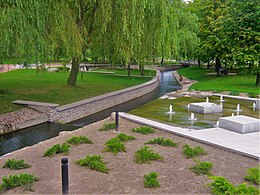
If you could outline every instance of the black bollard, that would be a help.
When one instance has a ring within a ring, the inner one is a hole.
[[[62,172],[62,194],[68,194],[69,190],[69,180],[68,175],[69,177],[68,172],[68,158],[62,158],[61,160],[62,166],[61,164]]]
[[[115,113],[115,132],[117,133],[118,132],[119,120],[119,115],[117,111]]]

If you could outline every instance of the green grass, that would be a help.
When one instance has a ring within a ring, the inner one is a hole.
[[[155,131],[153,128],[145,126],[140,126],[142,127],[134,128],[131,130],[134,132],[141,133],[146,135],[150,133],[154,133]]]
[[[110,69],[100,68],[96,68],[98,69],[94,69],[93,71],[106,72],[113,72],[114,74],[123,75],[127,75],[128,73],[127,69]],[[144,70],[144,76],[154,76],[156,75],[156,71],[154,70]],[[140,76],[140,71],[135,69],[133,71],[132,69],[130,75],[133,76]]]
[[[186,143],[183,147],[183,153],[187,158],[191,158],[195,157],[199,155],[203,155],[207,154],[204,149],[198,146],[193,148],[192,148],[187,144]]]
[[[16,187],[21,186],[27,190],[33,191],[32,190],[32,186],[33,182],[37,181],[39,179],[34,176],[29,174],[20,174],[18,175],[11,175],[8,177],[3,177],[2,179],[2,183],[0,185],[0,191],[3,191],[11,189]]]
[[[260,164],[258,167],[254,167],[247,170],[247,174],[244,178],[245,180],[250,181],[250,182],[255,184],[258,185],[260,184]]]
[[[166,139],[162,137],[157,137],[159,138],[154,138],[154,139],[147,142],[144,144],[157,144],[163,146],[170,146],[174,147],[178,146],[178,143],[176,143],[169,139]]]
[[[62,143],[64,144],[56,144],[50,148],[45,152],[43,156],[46,157],[46,156],[51,157],[55,155],[56,154],[63,153],[68,154],[70,147],[71,146],[66,143]]]
[[[73,136],[73,137],[67,140],[66,142],[73,145],[86,144],[93,144],[93,141],[88,138],[84,136]]]
[[[194,166],[190,168],[192,171],[198,175],[203,174],[208,175],[212,175],[211,171],[213,164],[209,162],[202,162],[198,160],[196,161],[194,162],[196,162],[196,166]]]
[[[109,169],[106,167],[106,163],[102,160],[104,157],[95,155],[91,156],[87,156],[86,158],[78,160],[75,161],[76,164],[82,166],[86,166],[93,170],[94,170],[104,173],[108,173]]]
[[[256,76],[252,75],[248,75],[224,76],[222,75],[219,77],[212,75],[208,75],[206,74],[210,71],[211,72],[215,70],[211,69],[205,69],[198,67],[188,67],[190,68],[186,68],[178,70],[178,73],[188,78],[199,81],[199,82],[192,85],[189,89],[199,90],[206,91],[232,91],[248,93],[260,94],[260,92],[259,87],[256,87],[255,84]]]
[[[25,169],[31,167],[31,165],[25,163],[24,160],[18,160],[12,159],[8,159],[3,166],[3,168],[11,169],[12,170],[16,170]]]
[[[77,87],[71,87],[66,85],[67,79],[69,75],[69,72],[62,72],[52,73],[46,72],[42,73],[38,73],[34,70],[28,70],[25,69],[21,70],[16,70],[5,73],[0,73],[0,114],[9,112],[23,108],[20,106],[12,104],[12,101],[20,99],[22,100],[35,101],[54,103],[58,104],[63,105],[84,99],[96,96],[110,92],[122,89],[143,83],[150,80],[152,78],[131,77],[112,75],[93,73],[89,72],[83,73],[83,82],[81,79],[81,73],[79,73],[77,83]]]
[[[106,149],[105,147],[104,152],[111,152],[115,154],[113,155],[117,155],[120,152],[126,152],[126,149],[124,144],[119,138],[115,137],[116,138],[113,138],[109,140],[105,143]]]
[[[135,162],[139,164],[150,163],[150,161],[157,160],[162,160],[163,158],[163,156],[161,156],[157,153],[152,150],[147,146],[143,146],[145,147],[141,147],[138,151],[135,152]]]
[[[159,181],[157,180],[158,174],[155,172],[151,172],[149,173],[144,175],[144,181],[143,181],[145,189],[146,188],[151,188],[160,187]]]
[[[103,126],[98,130],[101,131],[105,131],[113,129],[115,129],[116,125],[115,123],[107,123],[103,124]]]
[[[255,188],[252,186],[247,186],[247,184],[245,183],[241,184],[236,187],[234,186],[222,176],[211,176],[213,177],[209,177],[213,180],[209,185],[211,188],[211,193],[217,195],[221,195],[225,194],[230,195],[248,195],[246,194],[255,195],[259,195],[259,189]]]

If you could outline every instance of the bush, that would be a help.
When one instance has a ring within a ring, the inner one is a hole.
[[[257,167],[248,169],[247,171],[247,175],[244,177],[244,179],[250,181],[250,182],[255,184],[258,185],[260,184],[260,165]]]
[[[105,145],[106,147],[104,151],[107,152],[111,152],[115,154],[113,155],[119,154],[117,153],[124,151],[122,152],[126,152],[126,149],[123,142],[122,141],[121,142],[119,138],[113,138],[109,140],[105,143]]]
[[[203,155],[207,154],[203,148],[199,147],[198,146],[193,149],[187,144],[186,143],[183,147],[183,153],[187,158],[191,158],[195,157],[199,155]]]
[[[46,156],[51,157],[56,154],[63,153],[67,154],[69,152],[70,146],[66,143],[61,144],[63,145],[57,144],[56,144],[52,147],[47,150],[44,154],[44,158]]]
[[[135,140],[136,138],[135,137],[126,135],[127,134],[120,133],[116,138],[123,142],[128,141]]]
[[[191,167],[190,169],[198,175],[202,174],[211,175],[212,175],[211,170],[211,169],[213,165],[212,163],[208,162],[202,162],[198,160],[196,161],[194,162],[196,162],[196,166]]]
[[[138,151],[135,152],[135,159],[136,163],[141,164],[146,163],[150,163],[151,160],[159,160],[164,158],[161,156],[157,153],[156,153],[147,146],[143,146],[145,147],[141,147]]]
[[[38,180],[35,176],[28,174],[21,174],[17,175],[11,175],[8,177],[4,177],[2,178],[2,182],[0,186],[0,191],[8,190],[16,187],[21,186],[28,190],[32,191],[32,184],[33,182]]]
[[[155,131],[153,128],[145,126],[140,126],[142,127],[132,129],[133,132],[136,132],[141,133],[146,135],[150,133],[154,133]]]
[[[253,98],[257,98],[259,94],[257,93],[249,92],[251,93],[246,94],[250,97]]]
[[[3,167],[3,168],[7,168],[12,170],[16,170],[25,169],[31,167],[31,165],[25,163],[24,160],[18,160],[12,159],[8,159],[5,163]]]
[[[176,143],[169,139],[164,139],[163,137],[160,137],[156,138],[145,143],[146,144],[157,144],[163,146],[170,146],[174,147],[178,146],[178,143]]]
[[[88,156],[84,159],[76,160],[75,163],[81,166],[86,166],[93,170],[94,170],[104,173],[108,173],[109,169],[106,167],[106,163],[101,160],[105,157],[94,155],[92,156]]]
[[[217,195],[227,194],[229,195],[238,194],[245,195],[243,194],[258,195],[259,193],[259,189],[257,189],[252,186],[247,186],[247,184],[245,183],[241,184],[236,187],[234,186],[223,177],[219,176],[213,176],[210,178],[214,181],[210,183],[209,186],[211,186],[211,193]]]
[[[115,123],[105,123],[102,128],[99,129],[99,131],[105,131],[113,129],[115,129],[116,125]]]
[[[151,172],[145,175],[144,176],[144,187],[148,188],[159,187],[160,187],[160,185],[157,179],[158,176],[156,172]]]
[[[230,91],[229,95],[238,96],[240,95],[240,92],[236,91]]]
[[[88,138],[84,136],[73,136],[73,137],[66,141],[66,142],[70,144],[75,145],[84,144],[82,143],[87,144],[93,144],[93,141]]]

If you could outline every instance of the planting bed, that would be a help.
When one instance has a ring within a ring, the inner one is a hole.
[[[28,193],[43,194],[61,194],[61,181],[60,164],[61,158],[65,157],[69,157],[69,192],[73,194],[143,194],[151,193],[156,194],[210,194],[210,187],[206,185],[211,181],[208,176],[202,175],[198,175],[189,169],[196,164],[193,159],[185,157],[182,152],[183,145],[187,144],[194,148],[196,146],[200,146],[206,151],[207,155],[200,155],[194,159],[202,161],[207,161],[213,163],[212,174],[224,177],[235,186],[245,182],[244,178],[247,169],[258,166],[259,161],[207,145],[158,130],[154,133],[146,135],[130,131],[133,128],[139,127],[140,125],[126,120],[120,119],[119,131],[128,135],[136,137],[137,139],[125,142],[126,152],[120,152],[116,155],[109,152],[103,152],[105,148],[104,144],[110,139],[117,136],[112,130],[104,131],[99,131],[103,124],[114,122],[110,119],[106,119],[72,132],[46,141],[37,145],[14,152],[6,156],[0,158],[0,166],[2,167],[8,158],[23,159],[27,163],[33,166],[23,170],[10,170],[1,168],[0,175],[0,180],[4,176],[23,173],[33,174],[40,179],[33,184],[34,192],[29,192],[20,187],[15,188],[5,193],[20,194]],[[164,157],[162,161],[153,161],[149,164],[138,164],[135,162],[134,155],[136,151],[143,147],[145,143],[158,137],[168,138],[179,144],[177,147],[167,147],[151,144],[147,144],[150,148]],[[61,144],[73,136],[86,136],[94,142],[93,144],[81,144],[77,146],[71,146],[68,156],[63,153],[57,154],[51,158],[47,157],[43,157],[44,152],[55,144]],[[86,155],[99,155],[104,157],[102,161],[107,162],[108,173],[103,173],[89,169],[75,164],[75,161],[86,157]],[[145,188],[143,183],[144,175],[155,171],[158,175],[160,187],[154,188]]]

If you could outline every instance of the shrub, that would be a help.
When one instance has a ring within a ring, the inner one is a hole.
[[[81,166],[86,166],[93,170],[94,170],[104,173],[108,173],[109,169],[106,167],[106,163],[101,160],[105,157],[94,155],[92,156],[87,156],[86,158],[78,160],[75,161],[75,163]]]
[[[255,184],[258,185],[260,184],[260,164],[258,167],[250,168],[247,170],[247,175],[243,178],[246,180],[250,181],[250,182]]]
[[[123,142],[128,141],[135,140],[136,138],[135,137],[126,135],[127,134],[120,133],[116,138]]]
[[[113,155],[119,154],[117,153],[124,151],[122,152],[126,152],[126,149],[123,142],[121,141],[120,140],[120,139],[116,137],[117,138],[113,138],[107,141],[105,144],[106,147],[104,151],[107,152],[111,152],[115,154]]]
[[[240,95],[240,92],[236,91],[230,91],[229,95],[238,96]]]
[[[203,148],[199,147],[198,146],[193,149],[187,144],[186,143],[183,147],[183,153],[187,158],[191,158],[195,157],[199,155],[203,155],[207,154]]]
[[[190,169],[198,175],[201,174],[212,175],[211,173],[211,169],[213,165],[212,163],[208,162],[202,162],[198,160],[196,161],[194,162],[196,162],[196,166],[191,167]]]
[[[135,159],[136,163],[141,164],[146,163],[150,163],[151,160],[159,160],[164,158],[161,156],[157,153],[156,153],[147,146],[143,146],[145,147],[141,147],[138,151],[135,152]]]
[[[28,190],[32,191],[32,184],[33,182],[38,180],[35,176],[28,174],[21,174],[17,175],[11,175],[8,177],[4,177],[2,178],[2,182],[0,186],[0,191],[8,190],[16,187],[21,186]]]
[[[113,129],[115,129],[116,125],[115,123],[105,123],[102,128],[99,129],[99,131],[105,131]]]
[[[31,167],[31,165],[25,163],[24,160],[18,160],[12,159],[8,159],[5,163],[3,167],[3,168],[7,168],[12,170],[16,170],[25,169]]]
[[[212,194],[220,195],[225,194],[233,195],[234,194],[238,194],[245,195],[243,194],[258,195],[259,193],[259,189],[257,189],[252,186],[247,186],[247,184],[245,183],[241,184],[236,187],[234,186],[223,177],[221,176],[213,176],[210,178],[214,181],[210,183],[209,186],[211,186],[211,190]]]
[[[70,144],[75,145],[84,144],[82,143],[87,144],[93,144],[93,141],[88,138],[84,136],[73,136],[73,137],[67,140],[66,142]]]
[[[44,158],[46,156],[50,157],[56,154],[63,153],[67,154],[69,152],[70,146],[66,143],[62,143],[64,144],[59,145],[61,144],[56,144],[52,147],[47,150],[44,154]]]
[[[258,93],[251,92],[247,94],[249,97],[253,98],[257,98],[258,97]]]
[[[170,146],[174,147],[178,146],[178,143],[176,143],[169,139],[164,139],[163,137],[160,137],[156,138],[145,143],[146,144],[156,144],[164,146]]]
[[[151,172],[145,175],[144,176],[144,187],[148,188],[159,187],[160,185],[157,179],[158,176],[156,172]]]
[[[141,133],[146,135],[150,133],[154,133],[155,131],[153,128],[145,126],[140,126],[142,127],[132,129],[133,132],[136,132]]]

